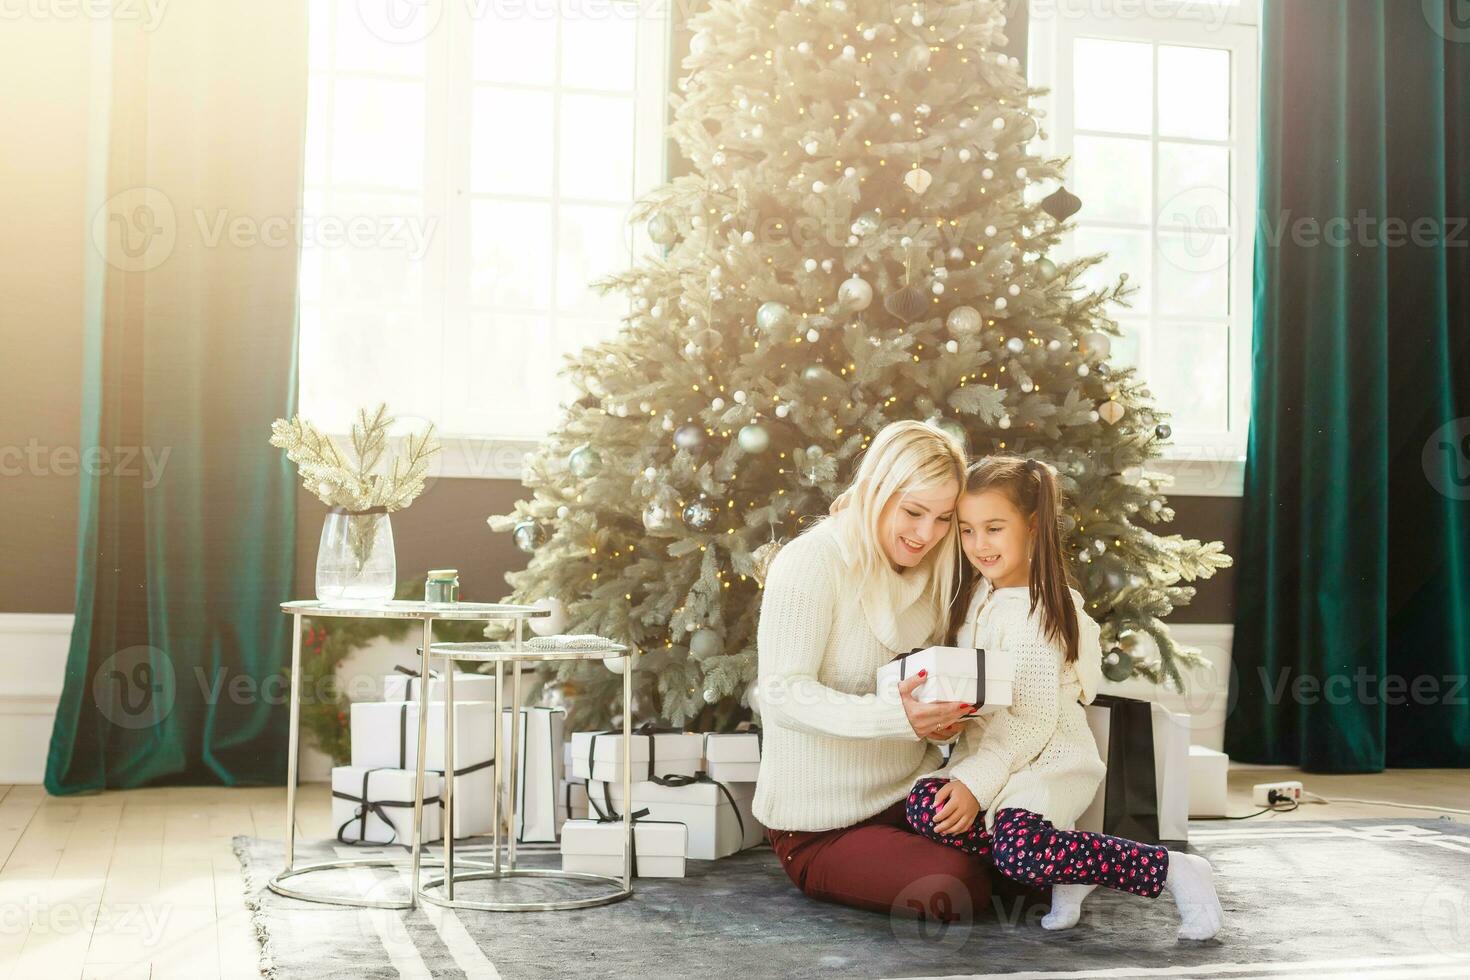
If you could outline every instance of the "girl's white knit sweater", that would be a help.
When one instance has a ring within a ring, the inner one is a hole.
[[[1101,656],[1098,625],[1087,615],[1081,594],[1071,590],[1079,624],[1079,657],[1072,663],[1065,663],[1065,648],[1044,634],[1039,606],[1033,614],[1026,586],[989,590],[981,583],[956,641],[959,645],[1004,650],[1014,654],[1016,670],[1011,707],[968,724],[960,736],[948,766],[938,774],[959,779],[973,792],[984,812],[986,830],[993,830],[996,811],[1015,806],[1040,814],[1060,829],[1071,829],[1092,800],[1106,770],[1089,727],[1083,705],[1093,702],[1101,680]]]
[[[938,744],[917,737],[894,690],[876,693],[876,670],[896,655],[927,644],[939,613],[924,596],[929,574],[925,567],[900,573],[888,571],[862,593],[856,587],[840,540],[827,521],[784,545],[767,570],[758,629],[758,699],[763,731],[763,754],[752,809],[760,823],[777,830],[816,831],[846,827],[873,816],[907,795],[918,773],[932,770],[942,762]]]

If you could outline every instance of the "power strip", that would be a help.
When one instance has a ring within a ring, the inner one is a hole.
[[[1253,785],[1252,799],[1255,806],[1267,807],[1286,802],[1300,803],[1303,795],[1303,784],[1299,781],[1282,781]]]

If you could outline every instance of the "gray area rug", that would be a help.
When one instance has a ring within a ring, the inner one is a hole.
[[[697,978],[701,980],[830,977],[1196,977],[1470,977],[1470,824],[1441,820],[1377,820],[1333,822],[1193,822],[1190,848],[1213,862],[1228,923],[1218,938],[1206,943],[1178,943],[1173,903],[1099,890],[1087,902],[1082,923],[1070,932],[1050,933],[1035,924],[1044,909],[1008,901],[972,923],[944,927],[811,901],[794,889],[767,846],[714,862],[689,861],[687,878],[639,880],[633,898],[609,906],[563,913],[450,913],[429,907],[406,911],[370,911],[318,905],[279,897],[262,887],[283,861],[280,842],[240,837],[235,841],[259,938],[263,973],[284,980],[337,980],[341,978]],[[386,869],[320,873],[313,887],[342,887],[354,894],[394,897],[406,893],[402,878]],[[557,884],[466,882],[455,893],[460,898],[523,898],[566,891]],[[381,853],[333,844],[298,845],[298,862]],[[557,854],[523,854],[522,865],[556,867]],[[460,857],[485,848],[457,847]]]

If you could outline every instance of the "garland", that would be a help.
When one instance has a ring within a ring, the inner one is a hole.
[[[416,621],[403,619],[303,618],[300,725],[306,736],[338,765],[345,764],[350,756],[349,716],[351,703],[341,690],[336,671],[342,661],[353,652],[380,637],[395,641],[405,639]],[[472,621],[444,621],[435,624],[435,642],[465,642],[483,639],[483,624]],[[424,592],[424,577],[399,584],[395,598],[405,600],[421,598]],[[284,672],[289,680],[289,666]]]

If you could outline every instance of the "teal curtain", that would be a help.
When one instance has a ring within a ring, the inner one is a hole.
[[[295,219],[301,198],[306,78],[305,0],[220,0],[170,8],[156,26],[117,20],[96,59],[88,221],[82,448],[108,464],[83,469],[78,541],[76,619],[47,763],[46,786],[53,794],[170,783],[231,785],[282,781],[286,759],[286,712],[280,677],[290,649],[289,625],[277,605],[293,593],[294,479],[282,455],[267,445],[271,420],[294,411],[298,246],[292,234],[252,235]]]
[[[1238,698],[1227,722],[1226,749],[1238,761],[1296,765],[1313,772],[1372,772],[1388,767],[1470,766],[1470,334],[1470,33],[1470,7],[1458,0],[1358,0],[1265,0],[1262,27],[1261,209],[1256,232],[1254,387],[1233,656]]]

